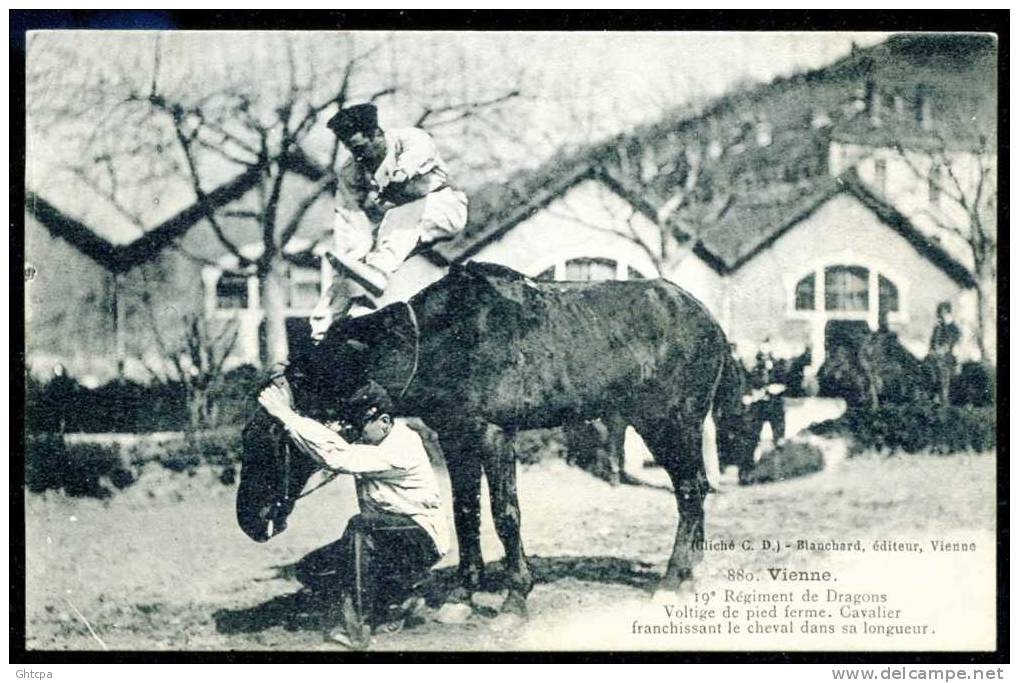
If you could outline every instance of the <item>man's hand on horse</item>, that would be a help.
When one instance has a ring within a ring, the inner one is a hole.
[[[258,397],[258,403],[272,416],[281,419],[293,412],[290,406],[289,397],[283,389],[274,385],[270,385],[261,392]]]

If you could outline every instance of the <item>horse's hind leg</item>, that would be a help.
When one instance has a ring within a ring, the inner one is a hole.
[[[454,520],[459,552],[459,585],[447,599],[453,602],[469,602],[471,593],[480,589],[483,566],[480,542],[480,505],[481,459],[473,441],[465,438],[463,434],[449,435],[443,433],[440,440],[446,460],[452,489]]]
[[[679,516],[673,550],[660,587],[665,590],[675,590],[692,578],[693,568],[703,559],[704,521],[704,500],[708,489],[702,459],[702,430],[703,414],[699,419],[694,415],[674,419],[667,419],[644,425],[642,436],[658,463],[666,470],[672,482]]]

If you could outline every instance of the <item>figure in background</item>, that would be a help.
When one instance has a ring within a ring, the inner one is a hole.
[[[947,301],[939,303],[936,310],[937,321],[932,332],[930,343],[929,357],[935,370],[938,388],[937,398],[943,407],[948,405],[951,382],[955,372],[956,360],[954,353],[954,348],[961,338],[961,333],[953,318],[951,304]]]
[[[312,339],[321,339],[334,319],[366,312],[387,287],[390,277],[415,250],[452,237],[464,229],[467,221],[467,196],[452,185],[445,165],[431,136],[424,130],[412,127],[383,129],[379,127],[376,107],[371,104],[362,104],[339,110],[326,124],[353,156],[340,170],[333,229],[335,242],[334,251],[326,254],[335,271],[335,280],[311,315]],[[357,302],[367,307],[352,310]]]
[[[785,438],[785,422],[784,407],[782,395],[786,389],[770,345],[770,338],[765,337],[756,355],[754,367],[751,372],[752,387],[759,393],[760,398],[757,403],[763,422],[770,423],[776,445]]]

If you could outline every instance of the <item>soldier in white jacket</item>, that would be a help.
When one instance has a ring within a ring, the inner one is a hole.
[[[361,104],[341,110],[326,124],[351,152],[351,159],[340,169],[333,230],[336,249],[327,255],[337,272],[338,281],[319,303],[311,317],[312,337],[320,340],[333,319],[346,316],[355,297],[339,290],[351,281],[378,297],[386,288],[390,276],[415,249],[453,236],[464,229],[467,219],[467,196],[451,185],[446,167],[431,136],[417,127],[382,129],[378,126],[377,111],[373,104]]]
[[[302,581],[323,589],[334,597],[344,622],[329,633],[331,640],[356,648],[366,647],[373,629],[390,625],[423,606],[423,600],[412,595],[413,584],[449,550],[447,515],[442,503],[437,480],[419,435],[402,421],[393,419],[391,399],[383,388],[372,381],[358,392],[353,401],[354,429],[360,436],[350,442],[339,434],[340,430],[294,412],[287,392],[274,384],[259,395],[259,402],[270,415],[281,421],[294,444],[326,469],[354,476],[360,512],[350,519],[341,539],[310,554],[301,563]]]

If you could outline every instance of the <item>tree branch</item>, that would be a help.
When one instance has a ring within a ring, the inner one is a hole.
[[[515,89],[498,96],[485,100],[452,104],[436,107],[426,107],[414,124],[415,127],[424,127],[430,118],[452,112],[458,114],[454,117],[431,125],[432,128],[451,123],[470,117],[478,110],[504,103],[520,95],[520,91]]]
[[[281,249],[285,247],[298,230],[305,215],[318,199],[331,188],[336,180],[329,174],[323,176],[309,194],[301,201],[287,224],[282,231],[280,239],[280,245]]]

